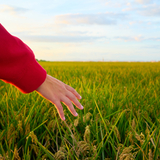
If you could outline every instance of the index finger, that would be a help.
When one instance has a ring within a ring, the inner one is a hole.
[[[59,114],[60,118],[64,121],[65,120],[64,111],[63,113],[63,108],[60,102],[56,101],[58,102],[54,103],[55,106]]]

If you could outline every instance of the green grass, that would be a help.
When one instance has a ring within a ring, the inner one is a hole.
[[[84,107],[83,111],[76,109],[79,115],[78,117],[73,117],[66,107],[63,104],[66,118],[65,122],[61,121],[55,107],[49,102],[41,97],[35,92],[26,95],[19,92],[15,87],[0,81],[0,159],[15,159],[34,160],[45,159],[92,160],[96,159],[100,160],[107,159],[119,160],[127,159],[145,160],[160,159],[160,63],[128,63],[118,62],[114,63],[96,62],[41,62],[41,64],[47,71],[51,75],[76,89],[82,97],[80,101]]]

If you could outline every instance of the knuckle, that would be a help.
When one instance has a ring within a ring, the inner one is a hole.
[[[72,89],[73,93],[75,93],[76,95],[77,92],[73,87],[73,91]]]
[[[77,99],[76,98],[74,94],[71,94],[70,98],[73,100]]]
[[[57,107],[58,106],[60,105],[60,101],[58,99],[54,99],[54,103]]]
[[[70,107],[71,105],[72,107],[72,102],[70,101],[68,101],[66,105]]]
[[[78,103],[76,97],[72,97],[74,98],[72,99],[74,103]]]
[[[55,104],[58,109],[62,109],[62,105],[59,103],[55,103]]]

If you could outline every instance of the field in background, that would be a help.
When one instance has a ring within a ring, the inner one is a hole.
[[[23,159],[27,160],[34,159],[55,159],[88,160],[95,159],[102,160],[117,159],[124,160],[122,159],[153,160],[160,159],[160,63],[126,63],[118,62],[114,63],[100,62],[41,62],[41,64],[47,71],[51,75],[76,89],[81,94],[82,98],[81,103],[84,107],[83,111],[76,109],[79,114],[78,118],[73,117],[66,107],[64,106],[66,121],[62,122],[59,117],[57,112],[54,106],[46,100],[39,96],[36,92],[26,95],[19,92],[15,87],[0,81],[0,159]]]

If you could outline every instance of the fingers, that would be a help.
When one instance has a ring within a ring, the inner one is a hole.
[[[78,116],[78,114],[74,108],[73,104],[72,103],[67,97],[63,97],[62,102],[67,106],[70,111],[74,116]]]
[[[68,92],[67,97],[68,97],[70,101],[72,101],[77,108],[82,109],[83,109],[83,107],[80,102],[79,102],[75,96],[76,95],[74,95],[70,92]]]
[[[56,101],[58,102],[54,103],[56,108],[57,108],[57,110],[61,119],[64,121],[65,119],[62,105],[60,102],[61,101]]]
[[[79,99],[81,99],[82,98],[76,90],[68,85],[65,84],[66,89],[71,92]]]
[[[77,99],[81,99],[81,97],[76,90],[68,85],[67,85],[59,80],[49,75],[48,74],[45,81],[36,91],[39,93],[45,98],[49,100],[50,102],[54,104],[58,112],[61,119],[64,120],[65,120],[63,109],[61,102],[62,102],[67,106],[70,111],[74,116],[79,116],[74,108],[73,104],[79,108],[79,109],[83,109],[83,107]]]

